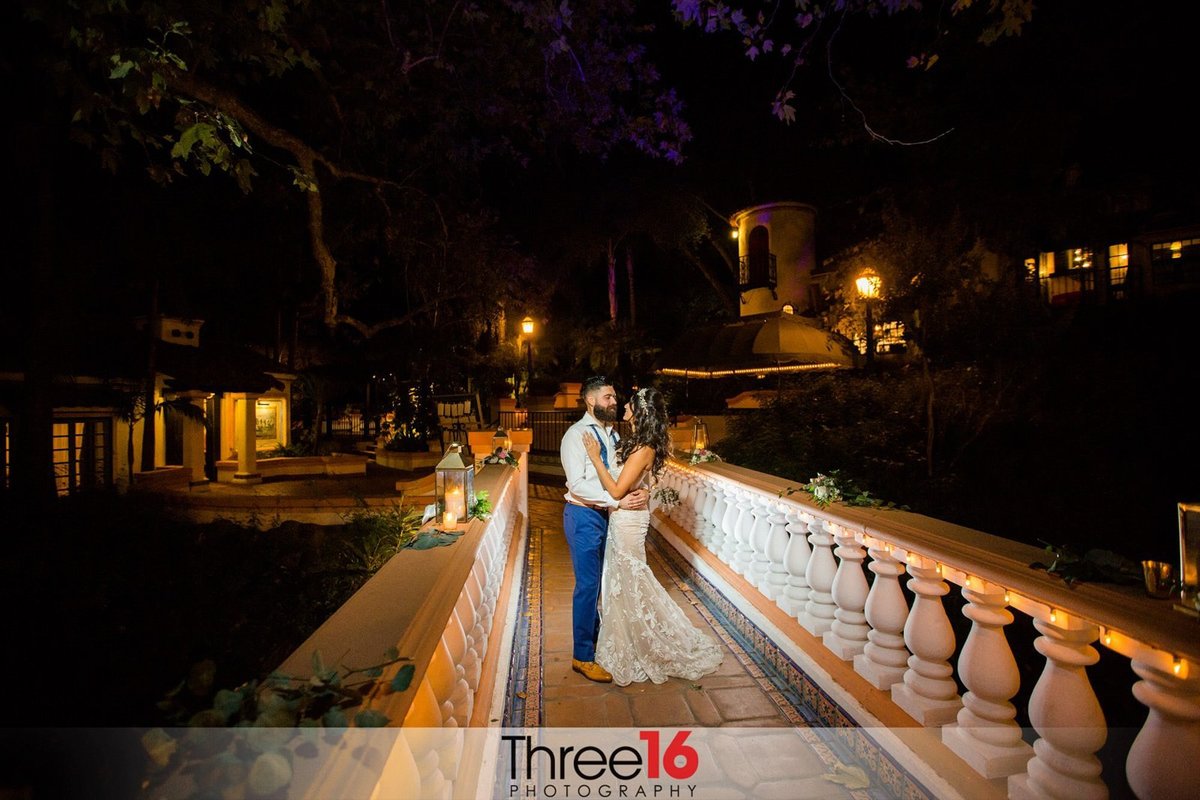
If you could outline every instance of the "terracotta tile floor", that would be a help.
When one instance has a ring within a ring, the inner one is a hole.
[[[789,724],[777,706],[730,648],[719,670],[694,682],[673,678],[663,684],[643,683],[625,687],[591,682],[571,670],[571,598],[574,582],[569,553],[562,531],[562,484],[530,484],[530,535],[542,537],[542,601],[543,725],[549,727],[645,726],[662,727],[685,726],[732,726],[775,727]],[[652,570],[694,624],[711,632],[710,624],[652,558]]]

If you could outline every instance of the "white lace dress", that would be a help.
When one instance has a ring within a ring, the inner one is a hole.
[[[601,626],[594,660],[611,673],[615,684],[623,686],[648,680],[659,685],[671,677],[694,680],[717,669],[723,658],[723,650],[716,640],[694,626],[654,576],[646,560],[645,543],[649,522],[649,511],[614,510],[610,514],[601,585]]]

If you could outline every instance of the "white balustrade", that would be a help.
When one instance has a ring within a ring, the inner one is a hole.
[[[722,487],[724,510],[721,516],[719,539],[719,547],[716,551],[721,560],[728,564],[732,565],[737,546],[736,525],[739,513],[738,498],[738,490],[730,483]]]
[[[1020,676],[1016,661],[1002,629],[1013,621],[1013,614],[1006,609],[1004,588],[976,578],[968,578],[962,592],[968,603],[962,614],[972,621],[972,627],[959,656],[957,666],[959,675],[968,690],[962,699],[963,705],[957,716],[957,724],[947,725],[942,730],[944,743],[985,778],[998,778],[1022,772],[1033,753],[1032,748],[1022,740],[1022,731],[1015,721],[1016,711],[1010,700],[1020,688]]]
[[[753,556],[753,550],[750,544],[750,537],[754,522],[754,502],[752,498],[757,494],[749,491],[743,491],[738,494],[737,507],[737,516],[734,528],[734,540],[735,544],[729,564],[735,572],[748,578]]]
[[[961,704],[948,660],[955,652],[955,636],[941,599],[949,590],[948,584],[942,579],[940,566],[919,557],[907,567],[911,577],[907,586],[916,596],[904,628],[904,641],[911,653],[902,683],[892,686],[892,700],[925,727],[939,726],[955,720]]]
[[[1098,637],[1098,627],[1072,619],[1053,621],[1034,619],[1035,628],[1042,634],[1035,641],[1035,647],[1047,660],[1029,701],[1029,718],[1040,738],[1034,744],[1035,757],[1027,763],[1026,773],[1010,776],[1008,780],[1009,795],[1016,800],[1027,798],[1062,797],[1077,800],[1102,800],[1108,796],[1107,788],[1100,778],[1101,764],[1095,754],[1107,740],[1105,718],[1085,670],[1100,659],[1092,644]]]
[[[1134,658],[1131,662],[1134,672],[1142,679],[1133,686],[1133,695],[1149,709],[1147,718],[1129,752],[1126,763],[1126,774],[1130,787],[1139,798],[1186,799],[1197,795],[1196,769],[1200,753],[1200,675],[1193,677],[1186,674],[1183,664],[1176,660],[1169,668],[1163,669]]]
[[[804,611],[810,591],[806,576],[806,571],[811,551],[807,538],[808,528],[797,506],[786,503],[786,531],[788,539],[784,555],[784,564],[787,574],[787,585],[778,601],[781,608],[789,615],[798,619]]]
[[[762,495],[756,494],[751,497],[753,504],[753,522],[748,539],[748,543],[751,551],[747,574],[747,578],[764,595],[769,571],[769,559],[766,552],[767,539],[770,531],[771,502]]]
[[[891,546],[871,538],[868,551],[872,558],[869,568],[876,576],[870,588],[864,610],[867,621],[871,627],[863,652],[854,657],[855,670],[878,689],[887,690],[903,679],[910,654],[904,643],[903,631],[908,615],[908,606],[899,583],[899,576],[905,573],[905,565],[893,556]]]
[[[837,546],[835,553],[839,560],[831,588],[831,594],[836,607],[835,618],[827,632],[822,636],[823,644],[844,660],[850,660],[862,652],[867,641],[869,629],[864,611],[869,589],[862,565],[867,553],[857,541],[853,532],[840,526],[833,526],[833,534]]]
[[[760,587],[764,594],[778,605],[787,587],[788,575],[785,559],[789,538],[786,528],[787,522],[786,511],[789,505],[779,501],[769,504],[767,522],[766,553],[768,561],[768,571],[764,584]]]
[[[699,522],[703,527],[701,536],[706,548],[711,551],[718,549],[720,535],[718,522],[723,512],[723,494],[720,490],[715,480],[705,480],[704,484],[705,490],[705,499]]]
[[[893,702],[924,726],[937,729],[943,743],[986,781],[1005,778],[1009,797],[1099,800],[1108,796],[1097,754],[1108,738],[1104,715],[1086,672],[1099,658],[1093,644],[1101,631],[1097,624],[1038,597],[1037,579],[1014,570],[1012,563],[1024,566],[1006,545],[998,547],[1000,566],[974,555],[952,564],[952,555],[986,547],[987,535],[967,530],[968,549],[937,526],[920,530],[919,518],[897,516],[896,538],[887,538],[891,518],[877,514],[879,528],[850,529],[842,509],[818,509],[804,500],[781,499],[767,477],[742,479],[745,472],[671,467],[684,507],[672,518],[692,531],[695,538],[843,659],[853,659],[854,670],[876,688],[889,691]],[[1140,624],[1125,614],[1126,633],[1105,629],[1104,644],[1129,658],[1138,679],[1132,693],[1149,711],[1126,759],[1125,772],[1130,787],[1140,799],[1195,797],[1194,768],[1200,761],[1200,670],[1185,660],[1135,638]],[[1012,700],[1020,690],[1020,673],[1004,632],[1016,610],[1032,617],[1039,635],[1034,646],[1047,660],[1029,701],[1028,714],[1037,738],[1032,747],[1024,741]],[[961,586],[971,627],[955,662],[965,693],[960,699],[951,662],[958,644],[942,601],[954,584]],[[1016,577],[1018,591],[979,576],[991,571]],[[1048,580],[1046,594],[1063,603],[1060,585]],[[914,598],[910,609],[899,581],[904,574]],[[868,552],[874,580],[868,583],[863,566]],[[927,540],[936,558],[920,551]],[[470,658],[471,635],[467,633],[465,658]],[[1093,609],[1101,608],[1085,596],[1081,602]]]
[[[837,608],[832,595],[832,587],[837,568],[831,547],[835,541],[824,520],[805,515],[805,520],[810,531],[808,539],[812,549],[806,569],[806,577],[810,590],[804,612],[799,619],[802,626],[815,636],[821,636],[831,629]]]

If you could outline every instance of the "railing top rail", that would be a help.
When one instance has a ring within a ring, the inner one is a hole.
[[[287,675],[312,675],[311,658],[314,651],[320,649],[327,660],[338,659],[340,664],[361,667],[379,663],[385,650],[393,646],[417,668],[408,691],[387,697],[382,707],[394,726],[401,724],[440,641],[446,625],[472,569],[488,525],[508,523],[494,517],[490,520],[472,519],[454,545],[423,550],[404,550],[390,560],[323,624],[278,668]],[[486,490],[497,503],[520,478],[520,470],[498,465],[484,467],[475,478],[476,492]]]
[[[1064,581],[1028,565],[1045,557],[1043,549],[912,512],[852,507],[836,504],[821,508],[802,493],[779,497],[782,501],[801,507],[805,512],[855,532],[861,532],[971,576],[998,585],[1050,607],[1072,614],[1105,628],[1118,631],[1146,645],[1186,658],[1194,663],[1200,661],[1200,624],[1170,608],[1170,601],[1149,598],[1137,587],[1084,583],[1069,588]],[[722,462],[707,462],[695,465],[675,461],[676,466],[710,473],[758,492],[778,496],[789,488],[798,488],[795,482]]]

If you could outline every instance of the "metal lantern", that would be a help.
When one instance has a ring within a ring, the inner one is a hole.
[[[499,450],[510,451],[512,447],[512,439],[502,426],[499,426],[496,431],[491,440],[492,454],[495,454]]]
[[[447,526],[468,519],[471,501],[474,495],[473,485],[474,465],[464,461],[460,444],[454,443],[449,446],[445,455],[435,468],[435,497],[438,509],[442,513]]]
[[[708,449],[708,431],[707,426],[702,418],[697,417],[693,428],[692,439],[692,451],[697,452]]]

